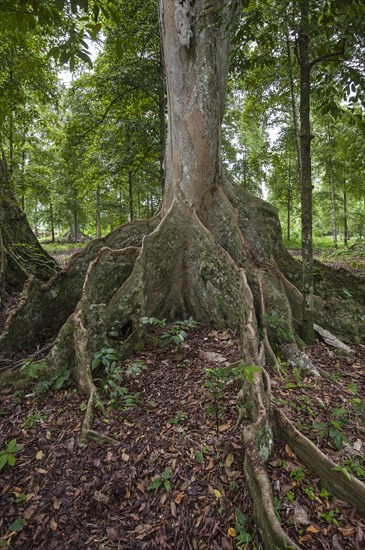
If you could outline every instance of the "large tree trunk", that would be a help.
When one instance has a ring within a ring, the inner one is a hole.
[[[160,2],[160,21],[167,86],[168,106],[168,136],[165,161],[166,183],[164,198],[164,213],[168,210],[175,199],[184,200],[193,210],[208,211],[212,201],[212,195],[222,182],[221,145],[221,123],[223,115],[225,91],[229,65],[228,60],[229,43],[227,29],[222,26],[218,29],[213,23],[213,16],[206,13],[205,3],[197,0],[190,8],[188,2],[169,2]]]
[[[242,365],[258,365],[251,381],[243,380],[238,402],[245,452],[245,470],[265,548],[296,548],[275,518],[270,485],[263,463],[269,457],[273,442],[273,424],[270,408],[269,384],[264,366],[272,355],[270,340],[283,345],[283,350],[292,361],[303,359],[295,344],[294,318],[300,326],[302,294],[296,287],[301,284],[301,266],[283,248],[277,212],[274,208],[226,180],[222,171],[220,152],[220,128],[228,67],[229,35],[226,27],[216,27],[214,13],[205,11],[206,1],[160,0],[160,18],[167,85],[168,111],[168,131],[166,157],[166,183],[162,212],[152,220],[132,222],[91,243],[58,275],[44,286],[29,283],[24,299],[7,324],[0,345],[3,350],[31,344],[45,324],[55,333],[59,331],[46,362],[46,373],[72,368],[80,389],[90,396],[83,431],[83,440],[89,432],[93,399],[97,395],[92,377],[91,363],[95,353],[104,347],[115,347],[123,357],[143,344],[146,334],[139,320],[143,316],[181,320],[189,315],[207,324],[234,329],[240,335]],[[354,315],[365,313],[365,281],[340,271],[336,275],[322,265],[318,272],[317,291],[323,295],[315,300],[317,322],[346,337],[361,337],[353,323]],[[338,288],[353,286],[353,300],[337,298]],[[291,341],[281,340],[277,325],[270,326],[269,318],[279,319],[281,329]],[[226,23],[238,15],[227,10],[222,15]],[[291,438],[285,419],[278,415],[279,420]],[[221,2],[209,3],[219,9]]]

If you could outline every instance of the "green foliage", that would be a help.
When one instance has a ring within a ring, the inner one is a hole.
[[[260,372],[261,372],[261,368],[257,366],[248,365],[244,365],[242,361],[239,366],[235,367],[232,371],[234,375],[238,377],[242,377],[242,376],[247,379],[250,384],[254,384],[254,374]]]
[[[185,341],[187,337],[187,333],[181,326],[173,325],[170,329],[161,334],[160,338],[161,346],[166,348],[172,344],[179,345]]]
[[[142,317],[140,320],[141,324],[144,325],[150,325],[161,328],[166,326],[167,319],[163,319],[161,320],[154,317]]]
[[[294,336],[290,329],[288,328],[288,324],[287,320],[277,315],[270,315],[266,314],[263,318],[268,328],[274,333],[276,338],[284,342],[290,342],[294,340]]]
[[[346,408],[334,408],[331,412],[331,417],[335,418],[328,418],[326,422],[315,422],[311,425],[317,432],[320,439],[326,442],[330,441],[336,450],[341,450],[345,441],[348,442],[348,438],[343,434],[341,430],[346,424],[348,420],[348,414]]]
[[[187,330],[196,328],[198,324],[195,320],[190,317],[190,318],[180,321],[176,321],[169,326],[169,328],[160,335],[160,342],[162,347],[167,347],[171,345],[175,345],[177,346],[183,343],[187,338]],[[162,328],[166,327],[166,319],[161,320],[154,317],[142,317],[140,321],[142,325],[150,325],[157,328]]]
[[[26,500],[27,496],[24,492],[20,493],[18,497],[14,499],[14,502],[19,505],[22,505]]]
[[[221,368],[213,369],[209,368],[205,370],[206,379],[203,385],[206,391],[208,402],[206,409],[207,415],[213,415],[215,418],[216,429],[218,430],[220,420],[222,420],[224,416],[224,394],[227,380],[229,375],[227,369]]]
[[[148,368],[146,364],[142,361],[141,360],[137,360],[128,364],[125,371],[125,375],[128,377],[135,378],[139,376],[141,372],[147,369]]]
[[[147,368],[143,362],[135,362],[130,364],[125,368],[118,364],[119,358],[119,354],[117,350],[113,348],[102,348],[100,351],[95,353],[91,365],[93,371],[102,370],[103,375],[95,378],[95,382],[99,382],[105,394],[108,398],[108,405],[113,406],[119,404],[123,407],[133,407],[138,401],[138,394],[130,394],[128,388],[121,384],[126,376],[134,377],[139,375],[142,370]]]
[[[21,368],[20,371],[30,378],[38,379],[41,369],[45,366],[40,363],[33,363],[33,358],[28,358]]]
[[[39,411],[35,411],[29,413],[26,419],[22,422],[21,426],[25,429],[29,429],[33,428],[36,424],[40,423],[46,416],[45,414],[42,415]]]
[[[247,519],[245,515],[236,507],[235,514],[235,529],[237,533],[237,537],[235,539],[235,545],[238,550],[243,550],[248,547],[246,545],[252,541],[252,536],[247,530]]]
[[[194,455],[200,465],[202,465],[204,462],[204,456],[202,452],[198,450],[194,450]]]
[[[22,519],[18,518],[12,522],[9,526],[9,530],[15,532],[20,532],[22,531],[24,526],[24,522]]]
[[[71,369],[67,369],[60,374],[54,376],[49,379],[38,382],[32,389],[37,393],[44,393],[50,390],[57,391],[63,389],[67,384],[70,378],[71,374]]]
[[[170,480],[171,476],[171,469],[167,467],[162,474],[162,476],[159,476],[155,477],[151,485],[147,487],[147,491],[158,490],[161,486],[165,489],[167,493],[169,493],[171,489],[171,484]]]
[[[113,348],[102,348],[100,351],[95,353],[91,365],[91,369],[94,370],[102,366],[106,369],[111,369],[116,374],[118,373],[113,370],[117,367],[116,361],[119,359],[117,350]],[[119,373],[123,372],[120,369]]]
[[[280,502],[279,498],[276,496],[274,496],[273,501],[274,512],[277,519],[281,524],[281,518],[279,512],[281,503]]]
[[[365,472],[364,468],[360,467],[362,466],[356,462],[355,462],[350,459],[346,459],[344,462],[345,466],[355,475],[359,478],[361,479],[365,479]]]
[[[180,424],[184,422],[187,418],[188,415],[185,413],[181,411],[178,411],[174,417],[169,419],[168,422],[170,424],[175,426]]]
[[[187,331],[190,329],[196,328],[199,324],[191,318],[187,319],[182,321],[177,321],[172,324],[169,329],[161,334],[160,338],[161,346],[166,347],[172,344],[179,345],[184,342],[187,338]]]
[[[299,482],[305,479],[305,474],[302,468],[300,467],[298,467],[291,471],[290,476],[294,479]]]
[[[342,473],[348,480],[351,480],[351,477],[349,472],[346,467],[342,466],[337,466],[330,469],[334,470],[332,471],[337,471]]]
[[[335,516],[335,515],[339,513],[339,509],[337,507],[334,509],[332,509],[325,512],[321,514],[322,515],[320,516],[324,518],[326,522],[331,523],[332,523],[335,525],[339,525],[339,523]]]
[[[0,451],[0,470],[2,470],[7,464],[10,466],[14,466],[16,462],[16,459],[15,454],[20,451],[20,447],[18,446],[17,445],[16,439],[13,439],[9,441],[5,450]]]

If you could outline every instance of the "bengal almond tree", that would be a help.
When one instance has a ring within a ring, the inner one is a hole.
[[[297,457],[315,471],[334,494],[346,499],[365,514],[365,485],[334,470],[334,464],[292,426],[283,413],[270,403],[270,379],[264,366],[276,360],[270,345],[275,341],[294,365],[319,373],[297,346],[296,327],[300,328],[302,295],[298,289],[301,279],[301,267],[282,246],[279,221],[274,208],[228,181],[222,170],[220,148],[223,106],[229,61],[231,21],[239,16],[238,8],[223,7],[219,1],[211,2],[208,10],[204,1],[159,0],[159,14],[168,97],[168,130],[165,162],[166,178],[165,192],[161,213],[151,220],[132,222],[89,244],[83,252],[75,256],[67,268],[44,285],[31,281],[27,283],[20,305],[8,321],[0,343],[2,351],[32,344],[43,326],[50,327],[57,336],[45,363],[44,375],[70,367],[79,387],[89,398],[81,439],[84,444],[90,434],[93,405],[97,397],[90,366],[95,352],[112,344],[125,356],[142,344],[146,335],[140,320],[141,316],[180,319],[190,315],[201,322],[220,327],[229,327],[239,334],[243,365],[257,366],[249,380],[243,377],[237,403],[245,450],[245,472],[253,500],[255,513],[265,548],[297,547],[283,531],[275,516],[270,484],[264,465],[272,449],[274,432],[290,444]],[[347,339],[364,339],[354,317],[364,314],[365,281],[344,271],[333,272],[321,265],[316,282],[315,310],[317,323]],[[338,298],[338,288],[351,287],[353,299]],[[217,12],[211,9],[212,3],[224,19],[225,25],[216,25]],[[269,317],[281,321],[274,326],[268,322]]]

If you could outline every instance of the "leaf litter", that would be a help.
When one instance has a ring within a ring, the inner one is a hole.
[[[139,395],[136,405],[126,409],[116,408],[108,411],[108,417],[96,414],[94,429],[116,441],[116,445],[91,443],[80,449],[78,441],[83,414],[83,398],[72,389],[44,394],[27,393],[16,399],[9,391],[2,392],[0,451],[13,438],[20,447],[15,466],[3,468],[0,475],[0,541],[15,549],[185,549],[203,550],[207,549],[260,548],[260,540],[252,514],[252,505],[243,473],[243,451],[240,430],[233,431],[237,421],[235,404],[238,387],[234,380],[225,385],[217,426],[209,394],[204,386],[207,369],[215,369],[240,359],[238,340],[232,332],[202,328],[189,333],[189,338],[182,346],[167,348],[148,348],[130,360],[139,360],[149,367],[128,381],[128,392]],[[353,358],[339,357],[324,345],[318,344],[309,349],[313,360],[329,373],[330,379],[317,380],[288,373],[283,381],[273,378],[273,397],[300,429],[336,461],[358,471],[365,470],[364,398],[365,347],[355,346]],[[277,444],[268,466],[272,484],[275,509],[285,530],[302,548],[361,549],[365,544],[365,523],[355,510],[329,495],[300,463],[287,445]],[[317,425],[340,421],[340,436],[330,437]],[[237,545],[242,524],[248,543]]]

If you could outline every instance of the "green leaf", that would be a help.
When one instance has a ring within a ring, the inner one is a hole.
[[[203,464],[204,462],[204,457],[201,451],[197,450],[194,450],[194,455],[200,464]]]
[[[247,520],[245,514],[243,514],[241,510],[237,508],[236,507],[235,512],[236,520],[238,524],[242,527],[244,527],[246,524]]]
[[[7,458],[8,463],[10,466],[14,466],[16,462],[16,458],[15,458],[14,454],[10,454],[12,453],[8,454],[8,460]]]
[[[23,520],[22,520],[19,518],[18,518],[10,524],[9,529],[11,531],[15,532],[19,532],[23,530],[24,524]]]
[[[16,439],[14,438],[8,443],[7,448],[7,452],[14,453],[20,450],[20,446],[19,448],[16,443]]]
[[[164,482],[164,486],[166,491],[168,492],[166,493],[169,493],[171,489],[171,484],[169,480],[167,478]]]
[[[147,490],[154,490],[158,489],[161,485],[162,483],[162,479],[160,478],[156,478],[152,483],[151,485],[147,487]]]
[[[166,468],[163,473],[163,476],[162,476],[164,480],[166,480],[170,478],[171,474],[171,470],[170,468]]]
[[[7,453],[4,453],[0,455],[0,471],[8,462],[8,457]]]
[[[337,466],[332,468],[333,471],[338,471],[342,472],[342,473],[347,479],[351,480],[351,476],[347,469],[345,467],[341,466]]]

